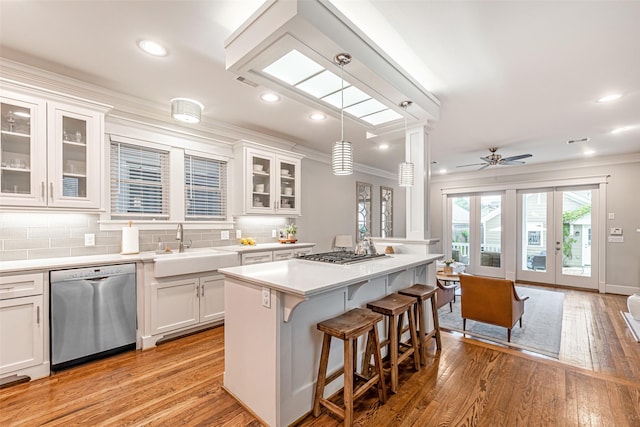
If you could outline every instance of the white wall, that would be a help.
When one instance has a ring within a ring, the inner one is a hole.
[[[517,168],[491,168],[483,173],[456,174],[449,176],[432,176],[430,205],[432,236],[443,238],[443,221],[442,188],[487,186],[509,182],[522,182],[540,180],[558,180],[599,175],[609,175],[606,191],[606,211],[599,217],[608,237],[610,227],[619,227],[623,229],[625,243],[614,243],[602,242],[606,249],[606,275],[605,279],[607,292],[626,294],[640,291],[640,232],[636,231],[640,226],[640,198],[637,194],[640,183],[640,152],[622,157],[539,166],[522,166]],[[615,220],[607,220],[607,213],[615,213]],[[441,246],[435,250],[442,250]]]
[[[330,250],[333,246],[333,240],[336,234],[352,234],[355,243],[356,215],[356,181],[373,184],[372,216],[373,236],[380,236],[380,185],[393,188],[394,193],[394,208],[393,215],[394,237],[405,237],[405,190],[397,186],[397,181],[359,172],[349,176],[334,176],[329,164],[307,158],[302,160],[302,216],[295,220],[298,227],[298,240],[317,243],[314,252],[322,252]]]

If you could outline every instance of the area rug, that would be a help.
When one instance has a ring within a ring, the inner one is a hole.
[[[510,343],[507,342],[507,329],[505,328],[471,320],[467,320],[466,335],[545,355],[554,358],[558,358],[560,349],[563,314],[563,305],[564,295],[560,292],[536,288],[515,286],[519,296],[530,296],[525,303],[525,309],[522,321],[522,329],[517,322],[512,330]],[[449,304],[444,306],[438,311],[440,326],[455,331],[462,332],[462,320],[460,312],[460,297],[457,297],[453,307],[453,312],[449,312]]]

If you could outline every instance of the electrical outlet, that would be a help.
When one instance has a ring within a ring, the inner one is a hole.
[[[236,234],[235,237],[238,239],[242,238],[242,233],[240,229],[236,230]]]
[[[84,235],[85,242],[85,246],[89,247],[90,246],[95,246],[95,234],[91,233],[89,233]]]
[[[270,288],[262,288],[262,305],[267,308],[270,308],[270,296],[271,298],[270,292]]]
[[[221,240],[229,240],[229,232],[228,230],[225,230],[221,231]]]
[[[272,229],[272,238],[276,238],[277,236],[277,231],[276,229]]]

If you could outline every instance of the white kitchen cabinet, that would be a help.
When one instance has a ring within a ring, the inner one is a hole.
[[[104,113],[98,109],[94,110],[80,106],[2,90],[0,94],[1,111],[0,174],[0,202],[7,206],[27,206],[96,209],[100,207],[101,195]]]
[[[248,145],[244,143],[237,148],[235,152],[237,159],[241,159],[242,164],[237,168],[240,175],[237,182],[241,182],[244,190],[237,206],[237,211],[244,214],[258,214],[297,215],[301,214],[301,156],[296,154],[261,146],[257,148],[257,144]]]
[[[294,257],[294,250],[290,249],[292,250],[282,250],[274,251],[273,254],[273,261],[276,261],[290,259]]]
[[[224,319],[224,280],[222,275],[215,274],[201,277],[192,277],[175,280],[159,280],[150,284],[151,298],[150,303],[151,319],[151,335],[159,335],[158,340],[163,334],[172,333],[187,328]]]
[[[49,369],[45,359],[45,344],[46,317],[43,292],[43,273],[19,275],[0,277],[0,377],[4,378],[19,375],[26,375],[33,379],[44,377],[49,374]]]

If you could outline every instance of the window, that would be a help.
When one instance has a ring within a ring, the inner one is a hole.
[[[226,162],[188,155],[185,155],[185,218],[189,220],[226,220],[227,213],[226,200],[226,174],[227,166]]]
[[[381,226],[381,237],[386,238],[393,237],[393,189],[388,187],[380,186],[380,198]]]
[[[542,245],[541,238],[541,231],[537,230],[534,231],[530,230],[526,233],[528,233],[528,245],[533,246],[540,246]]]
[[[146,217],[167,219],[169,215],[169,152],[115,142],[111,142],[111,217],[133,217],[137,218]]]

